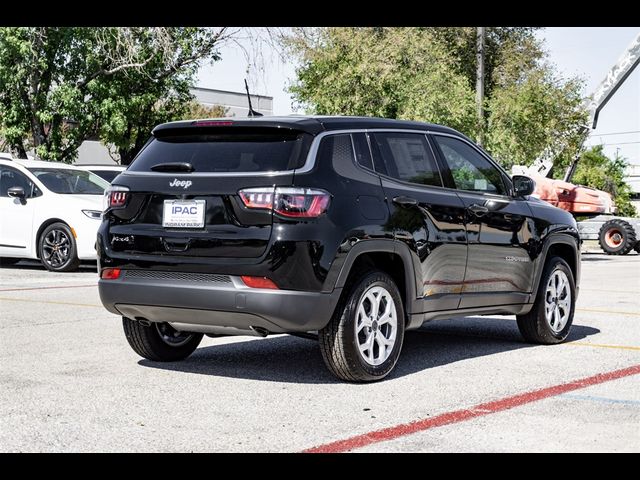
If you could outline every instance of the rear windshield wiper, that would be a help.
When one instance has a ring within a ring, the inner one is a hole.
[[[164,172],[187,172],[185,173],[193,172],[195,169],[191,163],[183,162],[168,162],[154,165],[149,168],[153,171]]]

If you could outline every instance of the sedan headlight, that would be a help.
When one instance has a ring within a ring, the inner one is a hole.
[[[99,219],[101,218],[102,212],[97,210],[82,210],[82,214],[83,213],[88,217],[94,219]]]

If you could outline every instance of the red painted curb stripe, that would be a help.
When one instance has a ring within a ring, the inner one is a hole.
[[[379,430],[307,449],[302,453],[341,453],[372,444],[397,438],[433,428],[464,421],[474,418],[506,410],[550,397],[624,377],[640,374],[640,364],[626,368],[604,373],[570,382],[532,391],[477,405],[471,408],[444,413],[431,418],[424,419]]]
[[[22,288],[4,289],[0,289],[0,292],[19,291],[37,290],[48,289],[52,289],[75,288],[79,288],[92,287],[97,286],[97,281],[95,284],[85,285],[79,285],[57,286],[52,286],[34,287]]]

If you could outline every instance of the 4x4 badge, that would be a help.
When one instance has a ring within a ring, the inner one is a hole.
[[[189,188],[192,184],[192,181],[186,180],[178,180],[177,178],[170,182],[169,185],[171,187],[181,187],[185,189]]]

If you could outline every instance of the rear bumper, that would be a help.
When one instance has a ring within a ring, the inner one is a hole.
[[[237,276],[212,276],[213,280],[207,279],[127,278],[127,272],[118,280],[99,280],[99,292],[102,303],[112,313],[134,319],[142,319],[154,322],[168,322],[180,330],[227,334],[246,334],[257,328],[273,333],[302,332],[318,330],[326,326],[337,304],[342,289],[336,289],[331,293],[304,292],[287,290],[254,289],[246,287]]]

